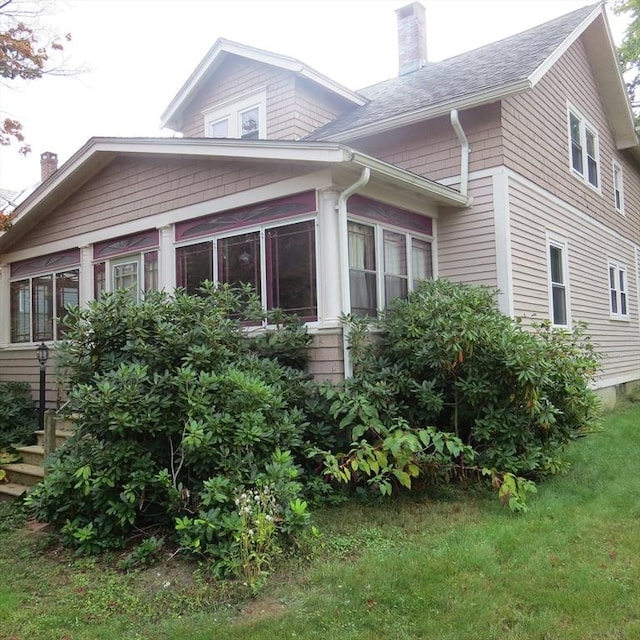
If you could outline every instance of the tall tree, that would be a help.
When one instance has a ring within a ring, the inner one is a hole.
[[[66,75],[70,72],[65,70],[62,55],[64,45],[72,39],[69,33],[63,36],[52,35],[38,28],[37,23],[38,18],[50,11],[55,6],[49,0],[0,0],[0,85],[11,88],[23,82],[41,78],[45,75]],[[14,142],[18,142],[20,153],[25,154],[30,151],[30,147],[25,141],[22,124],[16,117],[0,111],[0,145],[8,145]]]
[[[636,126],[640,125],[640,4],[640,0],[617,0],[613,6],[614,12],[618,15],[624,14],[628,16],[629,22],[621,45],[618,51],[633,108],[636,115]]]

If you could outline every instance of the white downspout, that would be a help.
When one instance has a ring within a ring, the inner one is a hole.
[[[461,166],[460,189],[460,193],[465,196],[467,195],[468,187],[469,162],[470,152],[470,146],[467,138],[459,120],[458,111],[453,109],[450,115],[451,122],[455,132],[461,145]]]
[[[370,168],[364,167],[359,179],[340,193],[336,207],[338,215],[338,228],[340,244],[340,280],[342,304],[342,314],[347,315],[351,313],[350,298],[348,248],[347,200],[352,195],[367,184],[370,178]],[[345,378],[352,376],[352,367],[348,341],[349,333],[348,325],[343,326],[343,346],[344,374]]]

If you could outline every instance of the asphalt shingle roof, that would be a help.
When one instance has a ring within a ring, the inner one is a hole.
[[[308,140],[319,140],[396,116],[454,100],[473,97],[526,79],[543,63],[600,3],[581,8],[531,29],[440,62],[430,63],[416,71],[375,84],[358,91],[370,101],[366,105],[354,108],[305,137]]]

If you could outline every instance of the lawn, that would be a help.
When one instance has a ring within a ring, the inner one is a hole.
[[[315,514],[322,533],[322,547],[304,558],[287,558],[255,599],[239,596],[236,585],[231,589],[208,579],[205,567],[169,557],[145,571],[119,573],[115,557],[107,564],[72,556],[52,545],[48,534],[31,531],[0,504],[0,638],[20,640],[130,640],[280,639],[401,640],[405,639],[598,640],[640,638],[640,403],[606,415],[601,430],[574,443],[567,452],[568,471],[540,486],[525,515],[511,513],[490,496],[451,491],[439,496],[406,499],[375,506],[353,504]]]

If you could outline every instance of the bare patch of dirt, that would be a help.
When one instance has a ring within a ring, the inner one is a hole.
[[[286,606],[279,600],[270,596],[264,596],[248,603],[241,611],[241,616],[244,620],[249,619],[253,621],[276,617],[284,614],[286,610]]]

